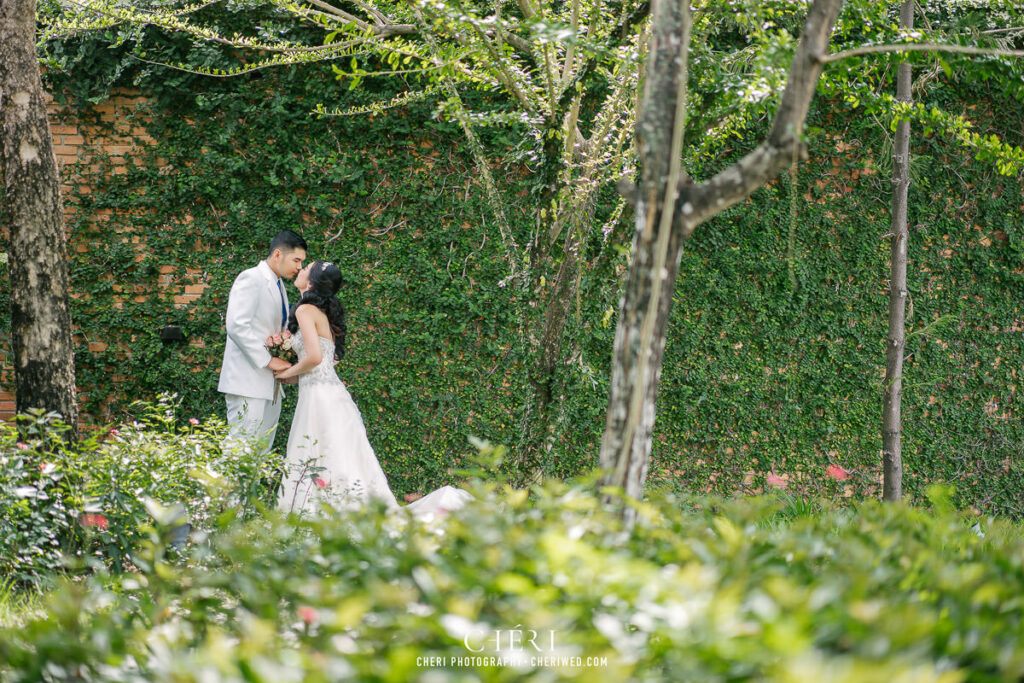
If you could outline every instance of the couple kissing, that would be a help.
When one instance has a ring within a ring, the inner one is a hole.
[[[227,337],[218,388],[225,396],[231,448],[255,448],[269,455],[282,411],[283,384],[298,384],[298,398],[289,433],[278,508],[286,512],[311,514],[332,508],[359,508],[375,497],[391,508],[400,508],[368,439],[362,416],[335,367],[345,354],[346,314],[338,295],[343,283],[341,268],[329,261],[316,260],[304,267],[308,249],[305,239],[288,229],[273,237],[266,258],[237,276],[230,291],[225,322]],[[464,505],[472,496],[465,491],[446,485],[404,507],[418,516],[437,516]],[[295,306],[291,307],[282,279],[292,279],[301,296]],[[292,364],[279,353],[283,345],[296,353]],[[279,345],[276,340],[287,337],[290,344]]]

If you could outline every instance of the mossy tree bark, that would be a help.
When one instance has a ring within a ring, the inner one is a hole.
[[[35,408],[56,412],[73,428],[69,434],[73,439],[77,428],[77,406],[69,302],[66,245],[58,169],[50,133],[36,48],[36,0],[0,0],[0,127],[3,131],[0,158],[6,193],[7,211],[10,219],[9,260],[10,300],[17,412]]]

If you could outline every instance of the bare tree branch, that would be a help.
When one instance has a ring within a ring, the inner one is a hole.
[[[576,49],[575,42],[570,42],[567,46],[563,64],[563,70],[559,80],[559,87],[564,88],[568,81],[576,59],[575,50]],[[579,0],[573,0],[571,19],[571,24],[574,34],[579,32]]]
[[[378,36],[385,37],[392,35],[407,34],[415,33],[417,29],[414,25],[393,23],[384,15],[374,8],[360,2],[354,3],[374,17],[374,23],[368,22],[348,12],[321,0],[304,0],[310,4],[326,11],[332,18],[354,23],[360,30],[371,31]]]
[[[983,35],[987,35],[1004,33],[1017,32],[1024,32],[1024,26],[1020,27],[1017,27],[994,29],[987,30],[979,32]]]
[[[623,19],[618,28],[621,39],[625,39],[632,26],[648,17],[650,13],[650,2],[644,2],[629,15]]]
[[[530,99],[517,82],[514,74],[510,72],[506,63],[499,51],[483,29],[474,21],[469,21],[470,25],[483,44],[494,66],[496,76],[506,88],[523,106],[528,111],[533,112],[537,110],[537,103]]]
[[[307,3],[320,8],[335,16],[356,24],[361,30],[368,30],[372,26],[367,22],[341,9],[321,0],[305,0]]]
[[[511,32],[503,30],[498,31],[501,38],[506,42],[511,45],[524,54],[523,56],[535,61],[535,57],[532,48],[532,44],[527,40]]]
[[[395,24],[395,23],[374,7],[358,0],[349,0],[368,13],[372,15],[378,24],[383,25]]]
[[[910,43],[906,44],[897,44],[866,46],[843,51],[830,55],[824,55],[820,57],[821,63],[825,64],[834,62],[851,57],[871,54],[918,51],[956,53],[963,54],[993,56],[1024,57],[1024,50],[1009,50],[994,48],[984,48],[972,46],[947,45],[932,43]]]
[[[684,180],[675,214],[675,226],[683,231],[685,240],[697,225],[744,199],[770,179],[791,165],[795,150],[801,150],[800,135],[824,63],[829,60],[827,52],[833,24],[842,0],[817,0],[812,7],[791,66],[786,87],[768,139],[737,162],[702,184],[693,185]]]

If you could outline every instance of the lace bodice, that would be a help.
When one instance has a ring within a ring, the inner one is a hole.
[[[322,357],[320,364],[306,373],[299,375],[299,387],[325,383],[342,385],[342,383],[334,370],[334,360],[335,344],[331,340],[318,336]],[[300,361],[306,356],[306,351],[301,333],[292,336],[295,351]]]

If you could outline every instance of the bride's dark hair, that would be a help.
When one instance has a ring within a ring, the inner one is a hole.
[[[332,263],[323,261],[314,261],[309,270],[309,281],[311,289],[303,293],[299,301],[292,310],[286,327],[293,335],[298,333],[299,327],[294,313],[300,305],[311,304],[320,309],[327,317],[335,342],[334,360],[342,360],[345,351],[346,321],[345,310],[336,296],[342,285],[342,275],[340,269]]]

